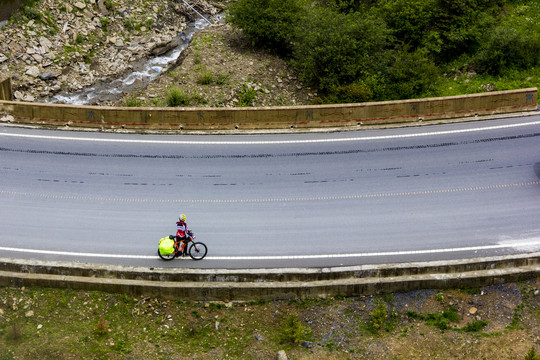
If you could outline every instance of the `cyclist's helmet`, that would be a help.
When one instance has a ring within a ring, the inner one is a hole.
[[[186,216],[184,214],[180,214],[179,219],[179,221],[185,222],[186,220]]]

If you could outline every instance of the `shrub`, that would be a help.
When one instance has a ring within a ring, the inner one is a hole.
[[[524,359],[525,360],[540,360],[540,356],[538,355],[537,354],[534,346],[533,345],[526,355]]]
[[[256,91],[252,88],[244,84],[240,90],[239,93],[239,106],[242,107],[246,107],[253,106],[254,101],[256,97]]]
[[[469,332],[477,332],[481,330],[488,325],[488,321],[476,320],[470,323],[469,323],[461,329],[462,331]]]
[[[439,314],[433,314],[435,313],[425,315],[417,313],[413,311],[408,311],[407,316],[414,319],[419,319],[425,321],[429,325],[435,326],[441,330],[446,330],[451,329],[450,323],[454,323],[460,320],[459,316],[455,307],[451,307],[448,309],[443,311]]]
[[[239,0],[229,4],[229,14],[228,19],[235,27],[240,28],[245,35],[255,44],[269,48],[279,53],[286,53],[289,51],[291,38],[294,32],[293,30],[303,10],[300,0]]]
[[[32,7],[25,7],[23,11],[26,18],[30,20],[40,20],[41,18],[41,14],[39,10],[39,9]]]
[[[125,100],[125,105],[128,107],[140,107],[142,106],[142,102],[138,99],[137,99],[136,95],[132,94]]]
[[[202,75],[201,73],[198,79],[198,83],[202,85],[207,85],[212,84],[212,83],[214,80],[214,76],[211,72],[204,70],[203,69]]]
[[[434,11],[436,0],[384,0],[379,3],[377,11],[386,22],[389,27],[398,40],[402,42],[410,45],[416,48],[421,44],[423,37],[433,21]]]
[[[536,66],[540,64],[540,5],[537,5],[536,11],[531,11],[531,19],[536,20],[529,23],[526,17],[521,17],[518,19],[510,19],[508,23],[501,24],[488,33],[487,37],[482,46],[476,55],[475,62],[478,67],[478,71],[494,75],[497,75],[509,69],[525,69]]]
[[[166,101],[168,106],[171,107],[175,107],[183,105],[188,105],[190,101],[189,102],[189,98],[185,92],[181,91],[178,87],[174,86],[170,87],[172,88],[169,88],[166,94]]]
[[[408,47],[406,46],[394,53],[393,59],[386,69],[382,81],[384,81],[382,89],[383,93],[375,94],[376,98],[385,100],[408,99],[431,95],[431,93],[436,87],[439,71],[435,64],[428,58],[426,51],[418,50],[410,52]]]
[[[363,74],[371,72],[377,68],[378,61],[385,48],[388,31],[384,23],[379,19],[359,13],[344,14],[324,8],[314,8],[308,15],[303,17],[297,28],[293,52],[294,58],[291,62],[297,69],[301,76],[302,80],[324,92],[329,92],[343,84],[350,84],[356,82]]]
[[[368,87],[364,85],[356,83],[351,84],[339,86],[331,91],[328,95],[323,97],[322,100],[323,103],[356,103],[365,102],[369,101],[373,99],[373,91]]]
[[[377,331],[381,329],[384,325],[388,317],[387,310],[387,306],[385,302],[381,299],[375,299],[375,306],[374,310],[370,314],[370,321],[369,325],[372,330]]]
[[[311,330],[303,325],[300,321],[297,314],[293,314],[288,316],[281,322],[279,336],[278,334],[280,343],[290,343],[297,344],[301,342],[309,339],[311,335]]]
[[[216,78],[215,80],[217,85],[224,85],[226,84],[228,80],[228,76],[226,75],[221,74],[217,74]]]

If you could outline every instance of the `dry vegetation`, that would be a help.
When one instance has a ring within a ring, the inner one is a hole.
[[[315,299],[299,301],[263,301],[247,303],[199,303],[163,300],[97,292],[33,288],[0,288],[0,359],[269,359],[275,359],[280,350],[284,350],[289,359],[492,359],[534,359],[533,353],[539,346],[540,300],[537,281],[533,280],[524,283],[499,285],[477,289],[424,290],[374,297]]]

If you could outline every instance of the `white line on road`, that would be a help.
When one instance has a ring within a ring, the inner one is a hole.
[[[199,141],[177,140],[130,139],[85,137],[61,136],[42,135],[32,134],[24,134],[4,133],[0,132],[0,136],[4,136],[39,139],[56,140],[82,141],[93,142],[133,143],[150,144],[192,145],[249,145],[272,144],[293,144],[316,143],[347,142],[382,140],[419,137],[446,135],[486,131],[506,129],[529,126],[540,125],[540,121],[535,121],[521,123],[473,128],[469,129],[450,130],[421,133],[406,134],[364,137],[338,138],[311,139],[297,140],[271,140],[249,141]]]
[[[414,255],[423,255],[460,252],[473,252],[486,250],[509,249],[507,248],[520,249],[526,249],[528,252],[537,250],[540,246],[540,238],[530,239],[532,240],[522,241],[508,242],[490,245],[469,247],[463,247],[443,249],[419,250],[413,250],[382,252],[373,252],[342,254],[298,255],[238,256],[209,256],[205,258],[209,260],[224,261],[231,261],[248,260],[252,261],[271,260],[298,260],[321,259],[344,258],[379,257]],[[157,254],[152,256],[146,255],[108,254],[43,250],[6,247],[0,247],[0,251],[17,252],[21,252],[35,254],[63,256],[103,258],[145,259],[158,259]]]

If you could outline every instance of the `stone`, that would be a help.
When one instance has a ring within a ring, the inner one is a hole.
[[[25,74],[34,77],[38,77],[38,76],[40,73],[40,71],[38,67],[36,66],[31,66],[30,69],[29,67],[25,73]]]
[[[39,42],[42,47],[45,48],[49,49],[53,47],[53,46],[52,42],[48,39],[42,36],[41,38],[40,36]]]
[[[473,307],[469,310],[469,314],[473,315],[477,312],[477,308]]]
[[[27,317],[31,317],[34,316],[34,312],[31,310],[27,312],[26,312],[25,316]]]
[[[41,63],[43,59],[43,57],[39,54],[35,53],[37,54],[32,54],[32,58],[38,63]]]
[[[99,12],[103,15],[108,15],[109,13],[109,12],[104,3],[104,0],[99,0],[97,1],[97,5]]]
[[[74,6],[79,9],[82,10],[86,8],[86,4],[82,2],[79,1],[75,3]]]
[[[280,350],[277,354],[275,358],[277,360],[288,360],[288,358],[285,351],[284,350]]]
[[[42,80],[46,81],[51,80],[56,80],[57,78],[58,77],[51,72],[47,72],[39,74],[39,78]]]
[[[0,54],[0,63],[2,63],[8,60],[8,57],[1,53]]]
[[[181,40],[178,38],[176,38],[168,42],[165,42],[157,44],[151,51],[151,53],[155,56],[159,56],[177,47],[181,44]]]

